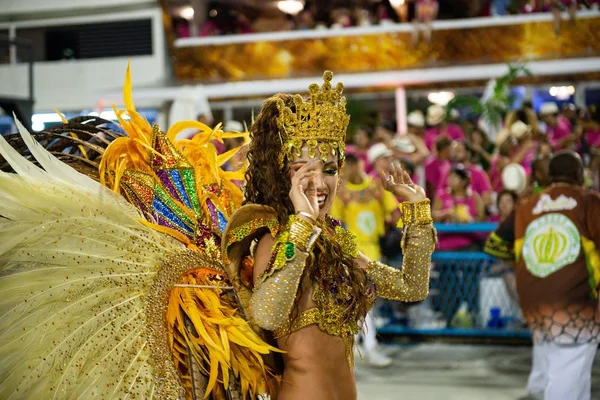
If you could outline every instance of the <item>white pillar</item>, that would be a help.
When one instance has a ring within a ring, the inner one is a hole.
[[[583,83],[575,85],[574,103],[576,107],[584,108],[586,105],[586,93],[587,85],[584,83]]]
[[[205,21],[207,13],[207,1],[201,0],[191,0],[191,6],[194,10],[194,16],[190,23],[190,36],[195,37],[199,35],[199,31],[200,27]]]
[[[406,92],[404,87],[398,87],[395,91],[396,118],[397,128],[397,134],[403,135],[407,133],[407,103]]]
[[[9,56],[10,64],[16,64],[17,62],[17,47],[14,45],[10,45],[9,48]],[[13,41],[16,37],[16,26],[12,23],[9,27],[8,31],[9,39]]]
[[[223,110],[223,121],[222,121],[224,124],[229,121],[233,120],[233,108],[230,104],[226,104]]]

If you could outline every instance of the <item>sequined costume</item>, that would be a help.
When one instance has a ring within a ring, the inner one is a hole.
[[[294,214],[289,215],[287,221],[279,221],[275,210],[265,206],[252,204],[243,207],[232,216],[225,234],[223,253],[227,255],[236,269],[250,278],[253,274],[242,265],[253,266],[254,248],[262,236],[271,235],[275,242],[271,251],[271,259],[266,269],[256,280],[246,279],[243,285],[248,297],[248,315],[251,322],[268,331],[277,339],[314,324],[328,334],[341,337],[345,345],[348,363],[352,369],[354,335],[360,330],[359,321],[364,317],[357,308],[351,290],[350,269],[361,269],[357,261],[361,256],[358,250],[355,235],[344,229],[339,222],[328,216],[314,224]],[[294,154],[300,154],[303,148],[307,148],[309,157],[316,158],[317,148],[322,159],[332,154],[343,160],[345,135],[349,117],[345,111],[345,98],[341,96],[343,87],[340,83],[333,89],[331,84],[332,74],[326,71],[322,88],[315,84],[309,87],[310,98],[306,101],[297,94],[294,98],[295,112],[278,100],[278,128],[284,144],[278,164],[283,170]],[[402,271],[376,262],[369,262],[361,272],[367,283],[366,299],[370,309],[376,297],[412,302],[424,299],[428,294],[431,257],[436,241],[436,233],[432,223],[429,199],[416,203],[404,202],[401,207],[405,232],[403,243],[404,258]],[[293,310],[308,265],[316,262],[312,249],[319,239],[340,244],[343,252],[353,263],[343,266],[342,278],[328,266],[318,266],[316,275],[311,274],[313,307],[303,310]],[[260,218],[253,216],[257,209],[261,210]]]
[[[80,398],[243,399],[274,393],[277,370],[272,355],[280,351],[263,340],[262,332],[248,324],[221,255],[221,237],[229,217],[241,204],[241,192],[231,180],[243,178],[243,170],[228,172],[220,168],[238,149],[218,155],[210,140],[248,136],[244,134],[228,134],[194,121],[175,123],[166,134],[139,115],[132,102],[130,73],[128,68],[124,92],[126,111],[115,111],[120,121],[116,130],[107,129],[103,121],[66,121],[62,127],[38,135],[39,144],[19,122],[20,140],[13,140],[20,152],[0,136],[0,164],[5,172],[0,172],[0,308],[2,315],[0,322],[0,399]],[[192,140],[174,141],[177,131],[188,128],[199,130]]]
[[[273,332],[274,338],[280,338],[303,327],[314,324],[329,334],[342,337],[346,343],[348,360],[352,363],[352,348],[354,336],[359,330],[357,323],[360,316],[356,314],[353,320],[346,321],[342,312],[352,300],[345,289],[345,283],[337,283],[334,290],[323,289],[323,281],[315,283],[313,297],[316,306],[302,312],[291,319],[292,309],[310,248],[299,248],[289,240],[289,233],[278,224],[275,214],[246,222],[247,216],[254,213],[243,206],[232,218],[225,236],[228,245],[229,257],[235,264],[252,257],[251,248],[256,239],[267,232],[277,238],[270,267],[254,286],[247,278],[245,286],[253,292],[249,305],[251,320],[262,328]],[[404,202],[402,208],[405,233],[402,245],[404,257],[402,270],[390,267],[376,261],[369,263],[365,273],[372,286],[372,292],[364,294],[371,298],[371,302],[377,297],[408,302],[420,301],[427,296],[429,284],[429,270],[436,237],[432,224],[428,201],[417,203]],[[315,228],[315,236],[322,232],[332,235],[331,239],[344,243],[344,249],[355,257],[359,257],[355,236],[344,229],[338,221],[329,218],[321,228]],[[240,266],[239,271],[245,270]]]

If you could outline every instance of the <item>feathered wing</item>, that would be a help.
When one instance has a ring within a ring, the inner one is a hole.
[[[48,397],[48,392],[57,398],[176,398],[187,397],[246,398],[269,392],[269,368],[264,365],[263,356],[277,349],[266,344],[251,328],[239,312],[239,300],[231,288],[220,254],[220,238],[228,218],[241,201],[241,192],[230,180],[240,178],[243,172],[225,173],[220,167],[234,152],[218,156],[209,140],[243,136],[223,133],[193,122],[176,125],[166,134],[150,126],[132,107],[129,69],[124,93],[130,121],[119,118],[127,137],[118,137],[104,150],[98,179],[111,185],[112,191],[56,159],[18,123],[23,142],[42,169],[34,165],[0,139],[0,153],[17,174],[0,173],[0,337],[0,398],[29,398]],[[183,126],[190,125],[204,131],[192,140],[174,144],[168,138]]]
[[[64,164],[40,150],[35,157],[45,157],[45,167],[59,176],[40,170],[34,175],[0,173],[0,349],[0,398],[101,398],[152,397],[157,381],[152,377],[151,362],[152,353],[148,341],[145,302],[166,254],[182,250],[182,244],[147,228],[139,222],[140,213],[123,199],[83,175],[64,174]],[[27,159],[12,156],[11,163],[15,170],[26,170]],[[11,151],[0,142],[0,152],[5,156]]]

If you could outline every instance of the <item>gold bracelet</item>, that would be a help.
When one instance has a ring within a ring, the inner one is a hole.
[[[296,213],[297,216],[301,216],[304,217],[314,224],[316,224],[316,219],[310,214],[306,212],[300,211]]]
[[[401,221],[403,226],[414,224],[419,225],[423,225],[430,224],[433,222],[431,214],[430,199],[426,199],[421,201],[415,202],[405,202],[401,203],[399,207],[402,213]]]
[[[288,222],[288,230],[289,234],[288,241],[303,251],[309,252],[317,237],[321,231],[321,229],[312,224],[305,219],[296,215],[290,215]]]

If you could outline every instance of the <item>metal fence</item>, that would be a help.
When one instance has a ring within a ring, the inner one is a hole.
[[[377,311],[378,332],[384,334],[481,337],[496,338],[526,338],[530,336],[521,313],[516,292],[514,274],[513,270],[506,264],[480,251],[460,252],[436,251],[432,257],[430,294],[426,300],[416,304],[382,301],[378,304]],[[436,224],[437,232],[450,234],[465,233],[482,234],[482,238],[497,227],[495,223],[475,223],[473,224]],[[391,260],[391,265],[401,265],[401,260]]]

